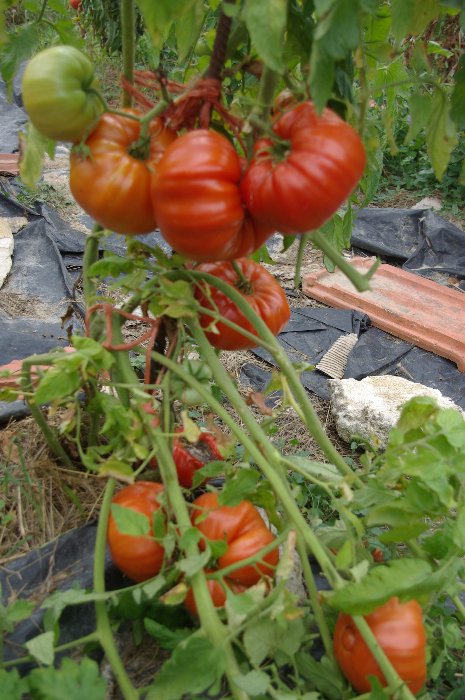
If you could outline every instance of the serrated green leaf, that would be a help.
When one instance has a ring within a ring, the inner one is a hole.
[[[234,506],[239,504],[245,498],[249,497],[255,492],[257,484],[260,478],[260,473],[253,469],[240,469],[229,479],[226,482],[222,490],[218,496],[218,503],[221,505]]]
[[[420,34],[432,20],[438,16],[440,11],[440,5],[439,0],[391,0],[392,24],[392,34],[398,42],[408,34]]]
[[[326,105],[331,95],[334,81],[334,59],[326,50],[324,41],[318,41],[313,44],[310,61],[310,91],[312,99],[315,104],[317,110],[320,114]]]
[[[56,367],[52,367],[46,371],[38,386],[34,396],[34,400],[36,404],[44,404],[54,400],[63,398],[74,394],[79,388],[81,383],[79,373],[75,371],[64,372],[62,368]]]
[[[455,123],[458,129],[465,129],[465,57],[463,54],[460,58],[457,68],[454,75],[454,87],[451,98],[451,110],[450,114],[451,118]]]
[[[111,513],[115,521],[118,531],[122,534],[136,536],[150,536],[150,519],[143,513],[137,512],[129,508],[124,507],[114,502],[111,507]]]
[[[148,689],[146,700],[178,700],[185,695],[190,696],[204,692],[222,678],[226,663],[224,651],[221,647],[213,647],[212,643],[199,632],[191,636],[176,647],[170,659],[166,662],[158,673],[154,682]]]
[[[40,663],[48,666],[52,664],[54,660],[54,638],[55,636],[53,631],[48,631],[39,635],[25,643],[25,646],[31,656]]]
[[[20,172],[20,176],[25,185],[31,189],[34,189],[42,174],[45,153],[54,158],[55,142],[39,133],[35,127],[29,122],[26,127],[26,131],[18,133],[21,147]]]
[[[434,589],[437,581],[433,580],[431,565],[424,560],[406,558],[392,561],[386,565],[374,567],[361,581],[348,584],[328,597],[328,603],[334,608],[350,614],[367,614],[387,601],[390,597],[397,596],[402,600],[406,600],[416,597]]]
[[[193,48],[198,40],[204,22],[207,16],[204,10],[203,3],[196,2],[183,17],[182,21],[176,23],[176,36],[178,51],[178,60],[181,65],[184,62],[192,48]]]
[[[253,670],[244,675],[234,677],[235,684],[249,695],[253,697],[266,692],[270,684],[270,677],[263,671]]]
[[[105,255],[102,259],[97,261],[90,266],[88,273],[90,277],[106,277],[111,276],[116,277],[124,273],[129,273],[134,268],[134,264],[133,260],[113,255]]]
[[[211,557],[211,551],[208,546],[203,552],[190,556],[187,558],[178,560],[175,566],[189,577],[192,576],[207,565]]]
[[[276,623],[269,619],[258,619],[248,626],[244,632],[243,641],[246,653],[252,663],[259,665],[266,659],[277,646],[279,639],[283,633],[277,628]]]
[[[433,102],[430,120],[429,120],[426,132],[426,141],[428,154],[431,160],[436,177],[441,180],[449,162],[451,153],[457,142],[457,136],[455,127],[450,117],[450,104],[444,91],[440,88],[436,87],[433,94]]]
[[[0,631],[6,632],[11,631],[17,623],[29,617],[36,606],[33,601],[23,599],[19,599],[9,604],[7,607],[0,605]]]
[[[324,698],[331,700],[339,700],[343,695],[343,689],[344,685],[341,673],[337,665],[324,656],[320,661],[316,661],[311,655],[303,652],[297,652],[295,659],[300,674],[322,693]]]
[[[413,93],[409,99],[409,108],[410,118],[411,118],[408,131],[405,137],[404,143],[407,144],[417,136],[422,129],[425,129],[430,118],[432,110],[432,103],[431,96],[428,94]]]
[[[38,49],[41,38],[40,24],[33,22],[24,24],[17,28],[15,32],[9,34],[8,41],[1,47],[0,56],[0,71],[7,87],[10,99],[12,95],[12,83],[21,63],[31,57]]]
[[[336,60],[345,58],[347,53],[357,47],[359,36],[358,14],[357,10],[359,4],[357,0],[337,0],[333,2],[327,12],[317,7],[318,12],[323,15],[321,20],[316,27],[315,36],[315,40],[324,44],[325,50],[332,58]],[[317,4],[321,7],[321,2]]]
[[[144,626],[146,630],[157,642],[162,648],[170,651],[175,650],[178,645],[192,634],[192,629],[188,628],[170,629],[158,622],[149,618],[144,618]]]
[[[169,33],[172,23],[179,20],[187,15],[197,0],[157,0],[157,3],[152,0],[135,0],[140,10],[155,49],[160,50]]]
[[[8,700],[22,700],[28,689],[28,681],[24,678],[20,678],[17,670],[8,671],[0,668],[0,687],[3,697]]]
[[[280,74],[285,68],[282,57],[283,43],[287,17],[287,0],[246,0],[243,12],[243,16],[252,41],[259,55],[267,66]]]
[[[80,663],[65,657],[59,670],[52,667],[44,669],[34,669],[29,676],[29,682],[34,700],[74,700],[105,700],[107,684],[106,680],[100,676],[99,668],[95,661],[85,657]]]

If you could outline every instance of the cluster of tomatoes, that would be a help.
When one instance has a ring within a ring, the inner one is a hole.
[[[238,565],[241,561],[259,555],[260,551],[272,543],[275,539],[259,512],[249,501],[244,500],[234,506],[219,505],[217,492],[207,492],[195,499],[192,504],[191,524],[199,529],[201,536],[199,547],[204,550],[209,541],[224,541],[227,547],[207,574],[237,565],[223,579],[209,578],[208,585],[212,599],[217,608],[225,604],[227,587],[237,593],[255,584],[264,576],[272,577],[279,558],[278,547],[273,548],[252,564]],[[165,552],[162,543],[156,540],[154,530],[145,536],[122,534],[112,514],[108,523],[107,539],[112,558],[116,566],[131,579],[138,582],[144,581],[158,574],[164,564]],[[159,482],[139,481],[122,489],[113,499],[113,504],[144,514],[152,525],[154,515],[161,507],[159,500],[163,492],[163,487]],[[197,612],[193,594],[189,588],[184,603],[193,614]]]
[[[274,279],[259,265],[244,258],[254,252],[276,231],[287,234],[298,234],[317,228],[332,215],[357,185],[365,166],[364,148],[355,130],[328,108],[319,116],[311,102],[283,104],[278,110],[270,138],[257,139],[250,163],[239,156],[231,142],[219,132],[209,129],[195,129],[180,136],[165,123],[162,116],[145,122],[144,115],[129,109],[124,112],[104,112],[92,63],[78,50],[69,46],[56,46],[37,54],[28,64],[23,79],[23,100],[32,123],[45,137],[74,142],[70,165],[70,188],[76,200],[90,216],[104,228],[128,235],[148,233],[158,227],[173,250],[198,264],[197,269],[222,278],[237,286],[275,335],[289,319],[290,311],[284,294]],[[252,341],[228,328],[218,326],[218,332],[209,336],[211,344],[223,349],[240,349],[254,346]],[[223,295],[213,290],[213,304],[222,312],[232,308]],[[252,333],[254,329],[236,309],[231,320]],[[228,262],[237,259],[248,285],[239,285],[237,274]],[[204,306],[212,307],[211,292],[199,297]],[[206,328],[212,320],[209,316],[202,323]]]

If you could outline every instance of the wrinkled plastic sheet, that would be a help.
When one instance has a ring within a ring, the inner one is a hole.
[[[293,362],[316,365],[339,337],[354,332],[359,335],[359,339],[349,355],[344,378],[362,379],[368,376],[384,374],[392,374],[437,389],[465,410],[465,377],[452,362],[370,326],[368,317],[356,311],[321,308],[302,308],[293,310],[290,322],[278,337],[279,342]],[[241,370],[240,382],[262,393],[271,379],[271,372],[252,363],[246,363]],[[317,369],[301,373],[301,382],[304,387],[326,400],[330,399],[328,377]],[[274,359],[265,349],[257,348],[251,352],[272,366],[276,366]],[[266,399],[271,406],[279,395],[276,391]]]
[[[430,209],[408,209],[366,208],[357,213],[352,234],[352,246],[362,251],[378,255],[387,261],[402,263],[402,268],[441,283],[448,284],[451,276],[465,281],[465,232]],[[463,281],[459,286],[465,290]]]
[[[13,153],[19,151],[18,133],[23,127],[27,120],[27,116],[22,106],[22,100],[19,88],[22,73],[16,77],[13,87],[12,101],[9,101],[6,86],[4,82],[0,79],[0,153]]]

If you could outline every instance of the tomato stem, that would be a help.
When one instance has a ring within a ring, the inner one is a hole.
[[[310,238],[310,234],[303,234],[300,238],[296,261],[295,271],[294,278],[294,285],[295,289],[300,288],[301,284],[301,272],[304,254],[306,246]]]
[[[387,682],[395,691],[399,700],[415,700],[415,696],[405,684],[396,671],[387,657],[364,617],[360,615],[353,615],[353,621],[380,668]]]
[[[238,281],[235,285],[237,289],[241,292],[246,295],[252,295],[253,289],[251,283],[246,277],[238,264],[236,260],[231,260],[230,263],[236,274],[238,278]]]
[[[133,686],[127,674],[119,655],[113,635],[106,606],[105,600],[97,600],[95,604],[97,627],[97,632],[100,642],[117,681],[124,700],[139,700],[139,694]],[[116,482],[111,477],[106,484],[98,522],[94,556],[94,572],[93,581],[95,593],[105,593],[105,557],[106,535],[111,507],[112,498]]]
[[[205,73],[205,78],[213,78],[221,82],[223,66],[225,62],[227,47],[232,21],[232,17],[228,16],[221,10],[217,27],[212,53],[208,67]],[[232,5],[235,4],[235,0],[224,0],[224,2]]]
[[[357,290],[361,292],[366,291],[370,289],[370,281],[376,271],[381,263],[381,259],[377,259],[376,261],[365,274],[362,274],[343,257],[321,232],[320,230],[316,230],[307,234],[314,245],[320,249],[345,275],[354,285]]]
[[[279,74],[265,65],[260,82],[260,86],[256,104],[253,109],[251,115],[249,115],[249,122],[252,117],[256,116],[266,120],[269,115],[273,101],[275,91],[280,78]]]
[[[133,0],[121,0],[121,25],[122,45],[123,75],[129,83],[133,84],[134,80],[135,44],[136,27],[135,24],[135,8]],[[127,91],[123,89],[122,103],[124,107],[130,107],[132,104],[132,95]]]

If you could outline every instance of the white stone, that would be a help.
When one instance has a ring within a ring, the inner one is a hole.
[[[14,248],[14,242],[12,230],[8,219],[0,219],[0,288],[1,288],[11,268],[12,262],[12,256]]]
[[[425,197],[416,204],[412,206],[412,209],[431,209],[437,211],[442,210],[442,203],[440,199],[435,197]]]
[[[335,419],[336,430],[341,438],[348,442],[357,435],[369,441],[378,443],[381,447],[385,447],[389,433],[398,420],[403,404],[412,398],[420,396],[433,397],[441,408],[453,408],[460,411],[464,415],[463,411],[450,399],[442,395],[440,391],[393,375],[368,376],[362,380],[351,379],[329,380],[331,396],[331,409]]]

